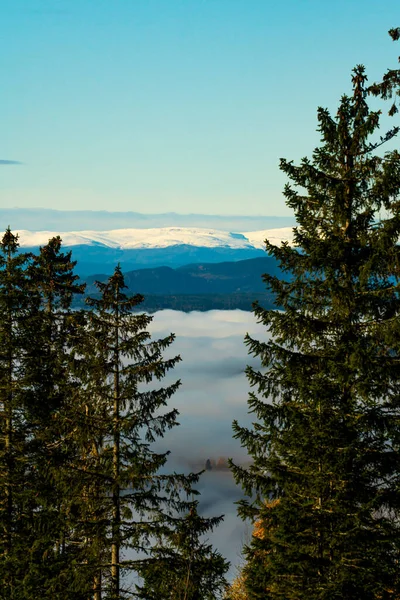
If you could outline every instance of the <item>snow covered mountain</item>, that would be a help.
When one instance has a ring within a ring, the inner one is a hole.
[[[291,241],[293,235],[291,227],[272,229],[242,233],[225,232],[221,230],[190,227],[167,227],[163,228],[139,229],[119,229],[107,231],[95,231],[91,230],[66,232],[17,230],[21,247],[26,248],[38,247],[47,243],[48,239],[56,235],[61,235],[64,247],[85,246],[83,245],[125,250],[134,249],[165,248],[182,245],[203,248],[259,249],[264,249],[264,241],[267,237],[272,243],[278,244],[284,240]]]
[[[118,229],[106,231],[97,231],[93,230],[65,232],[20,230],[15,232],[19,234],[20,249],[35,252],[39,246],[45,245],[50,238],[59,234],[63,241],[64,250],[72,250],[72,257],[78,262],[77,273],[83,277],[94,274],[111,274],[116,264],[120,263],[124,271],[150,267],[176,267],[196,263],[215,263],[248,259],[265,256],[264,241],[267,237],[273,243],[278,244],[283,240],[292,241],[292,228],[288,227],[241,233],[230,232],[214,229],[190,227],[165,227],[148,229]]]

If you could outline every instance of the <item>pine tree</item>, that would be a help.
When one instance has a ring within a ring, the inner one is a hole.
[[[299,166],[282,159],[281,168],[295,185],[285,185],[286,204],[294,210],[298,224],[294,230],[295,248],[283,243],[279,248],[266,241],[267,251],[277,258],[288,280],[265,275],[265,281],[281,310],[265,310],[257,304],[254,310],[257,320],[267,327],[271,339],[262,341],[246,336],[249,352],[261,360],[262,369],[246,369],[253,390],[249,397],[249,409],[258,418],[250,430],[234,422],[235,434],[254,461],[248,469],[232,466],[235,477],[250,498],[240,503],[239,515],[259,522],[258,531],[246,548],[245,583],[249,599],[360,599],[396,598],[400,593],[398,572],[399,550],[399,461],[400,373],[398,367],[400,348],[399,248],[397,242],[400,232],[400,155],[396,150],[382,155],[376,149],[399,132],[396,127],[374,143],[369,138],[379,127],[379,113],[370,111],[366,102],[367,92],[364,68],[360,66],[353,71],[353,96],[343,96],[335,119],[325,109],[319,109],[318,116],[322,145],[314,151],[312,160],[304,158]]]
[[[54,600],[67,597],[88,598],[83,592],[89,583],[78,566],[85,562],[80,548],[71,537],[76,526],[71,516],[71,504],[75,488],[79,485],[73,465],[79,457],[79,447],[76,440],[75,424],[77,399],[79,388],[71,370],[71,348],[74,330],[81,315],[70,310],[74,295],[82,293],[84,287],[76,283],[78,278],[74,273],[75,262],[71,260],[71,252],[65,253],[61,252],[61,239],[57,236],[40,249],[39,254],[31,257],[30,266],[26,269],[27,293],[32,307],[30,317],[25,328],[25,387],[23,401],[26,426],[29,432],[29,443],[27,447],[27,460],[33,473],[32,483],[36,505],[32,520],[32,541],[29,545],[27,555],[31,558],[23,580],[24,598],[42,597]]]
[[[240,570],[238,574],[234,579],[230,585],[225,596],[224,595],[224,600],[248,600],[248,595],[246,591],[246,581],[243,574]]]
[[[147,329],[152,319],[150,315],[131,312],[144,299],[139,294],[129,298],[124,292],[125,284],[121,270],[118,266],[106,283],[96,282],[101,297],[88,299],[90,309],[87,327],[80,346],[82,391],[81,402],[86,406],[87,424],[86,449],[82,456],[80,471],[83,485],[91,499],[91,503],[82,502],[81,509],[85,515],[83,536],[87,541],[86,551],[88,559],[100,565],[95,578],[96,599],[103,598],[118,600],[126,597],[128,592],[122,580],[122,574],[135,570],[140,553],[148,553],[152,542],[163,525],[162,515],[181,508],[180,489],[190,494],[192,484],[198,479],[196,475],[186,476],[161,474],[169,453],[156,453],[150,445],[168,429],[176,426],[177,410],[167,408],[167,402],[180,385],[179,381],[165,387],[150,385],[155,380],[161,380],[179,361],[180,357],[163,359],[162,353],[173,343],[174,335],[153,342]]]
[[[27,434],[23,406],[24,389],[26,385],[25,376],[25,351],[26,345],[23,334],[24,326],[29,319],[30,313],[25,274],[29,259],[26,254],[18,254],[18,239],[8,227],[0,243],[0,476],[0,581],[0,599],[17,600],[26,564],[25,544],[30,532],[29,521],[31,513],[30,476],[26,459]]]
[[[82,314],[71,309],[72,301],[75,296],[83,293],[85,285],[76,283],[79,277],[73,273],[77,262],[71,260],[71,252],[63,253],[61,249],[62,239],[58,236],[50,239],[46,245],[40,248],[38,255],[33,255],[31,264],[27,270],[30,297],[36,297],[36,312],[30,317],[33,321],[29,331],[31,352],[27,356],[31,384],[28,393],[27,405],[31,413],[30,418],[32,422],[38,421],[36,434],[42,433],[59,437],[61,432],[45,431],[65,407],[72,392],[69,359],[74,329],[82,320]]]
[[[400,69],[388,69],[383,77],[381,82],[376,82],[369,86],[368,91],[372,95],[381,97],[385,100],[394,100],[388,112],[389,115],[392,116],[398,113],[398,99],[400,95]],[[388,32],[393,41],[398,41],[400,38],[400,28],[396,27],[389,30]],[[400,56],[399,61],[400,63]]]
[[[144,583],[137,587],[138,597],[147,600],[216,600],[222,597],[227,588],[227,582],[225,575],[229,568],[229,564],[218,551],[214,550],[212,546],[204,537],[220,523],[222,517],[207,518],[199,515],[197,510],[198,502],[193,500],[189,505],[189,510],[185,515],[166,518],[162,519],[163,525],[158,543],[153,545],[150,559],[139,565],[137,570]]]

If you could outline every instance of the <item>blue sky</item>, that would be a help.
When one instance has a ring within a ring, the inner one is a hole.
[[[0,206],[47,207],[62,209],[130,210],[151,213],[175,211],[185,213],[289,215],[281,193],[286,178],[277,169],[280,156],[296,160],[311,153],[318,140],[316,130],[316,109],[319,104],[335,110],[340,95],[349,90],[350,72],[355,63],[364,63],[371,81],[378,79],[388,67],[395,67],[400,46],[391,41],[386,30],[400,24],[400,4],[398,0],[287,0],[283,2],[264,0],[3,0],[1,4],[2,21],[1,52],[2,93],[0,99],[2,141],[0,159],[22,161],[21,165],[1,164]]]

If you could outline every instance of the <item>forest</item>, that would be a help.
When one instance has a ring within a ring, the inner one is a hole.
[[[120,600],[124,599],[173,600],[277,600],[383,600],[400,598],[400,294],[400,152],[393,148],[400,130],[396,124],[378,137],[381,111],[369,108],[369,96],[394,100],[388,114],[396,119],[400,70],[389,70],[380,82],[369,85],[363,65],[352,70],[352,94],[342,96],[336,115],[320,107],[317,114],[321,145],[298,165],[283,158],[279,166],[289,181],[283,193],[296,218],[295,246],[266,244],[266,252],[277,260],[284,275],[266,274],[263,281],[275,305],[253,304],[254,316],[272,335],[266,341],[245,337],[250,355],[260,358],[262,368],[246,367],[250,388],[248,407],[254,422],[250,428],[233,421],[233,435],[246,450],[251,463],[243,465],[228,461],[234,478],[245,494],[238,507],[238,515],[252,524],[252,536],[243,549],[243,567],[234,582],[227,582],[228,561],[208,542],[207,534],[220,523],[222,516],[204,517],[196,488],[202,473],[181,474],[168,470],[168,454],[154,451],[154,442],[177,425],[177,412],[171,404],[181,381],[165,386],[162,379],[181,359],[164,357],[175,336],[152,340],[147,329],[153,317],[140,309],[144,297],[127,293],[124,275],[118,265],[107,281],[96,283],[97,292],[77,308],[75,302],[84,293],[71,252],[63,253],[61,237],[52,238],[37,254],[18,252],[18,238],[8,226],[0,242],[0,599],[5,600]],[[389,32],[394,41],[400,39],[400,28]]]

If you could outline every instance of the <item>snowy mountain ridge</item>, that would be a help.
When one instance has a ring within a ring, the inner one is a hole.
[[[271,243],[278,245],[283,241],[293,242],[293,227],[286,227],[247,232],[229,232],[221,230],[195,227],[165,227],[163,228],[139,229],[128,228],[105,231],[86,230],[66,232],[17,230],[21,248],[31,248],[45,245],[49,239],[57,235],[61,236],[64,247],[83,246],[99,247],[126,250],[134,250],[158,248],[165,248],[184,245],[201,248],[228,248],[236,250],[257,249],[265,249],[264,239],[268,238]]]

